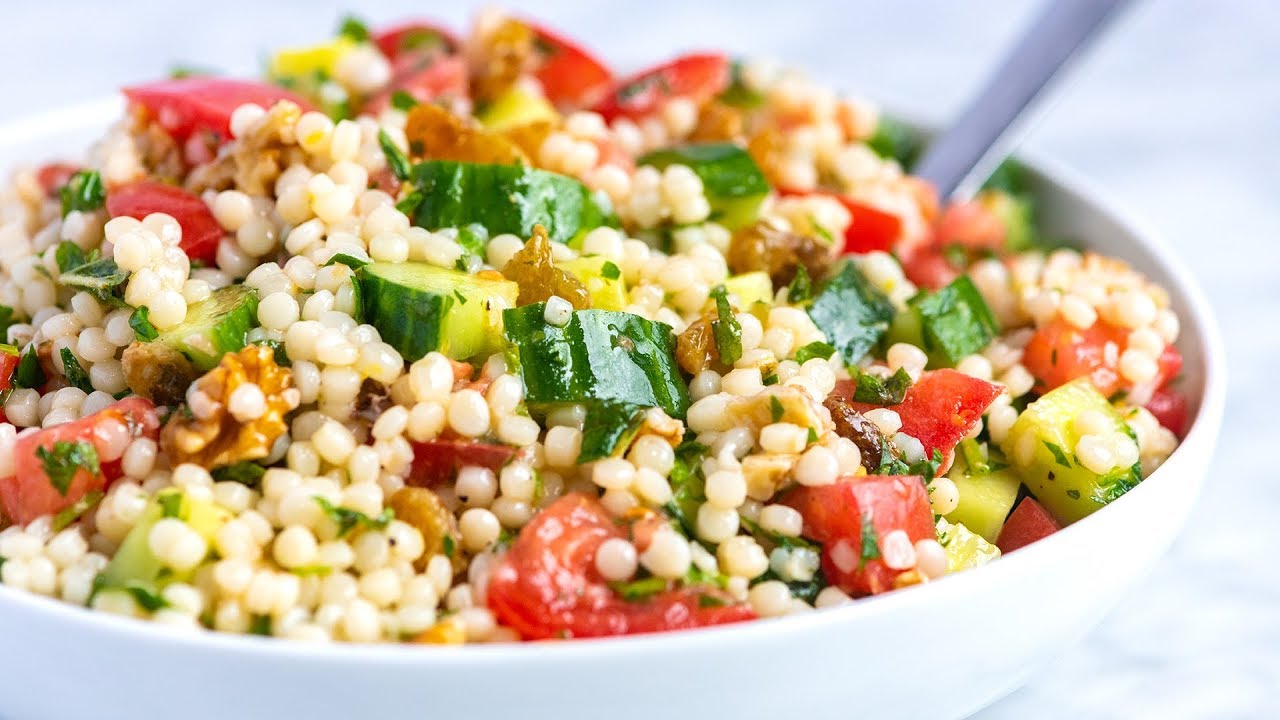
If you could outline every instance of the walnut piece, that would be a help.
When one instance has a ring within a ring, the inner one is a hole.
[[[224,190],[235,188],[252,196],[271,196],[276,181],[283,170],[293,164],[305,162],[305,153],[293,143],[293,129],[302,111],[295,103],[284,101],[275,104],[248,135],[224,146],[215,159],[192,170],[185,183],[186,189],[198,194],[207,189]]]
[[[171,457],[175,465],[188,462],[211,468],[268,457],[275,442],[287,431],[286,414],[299,406],[300,392],[292,386],[291,371],[276,365],[273,348],[251,344],[238,352],[225,355],[218,366],[198,379],[187,392],[187,412],[176,413],[162,431],[161,446]],[[235,419],[228,410],[230,398],[236,389],[247,383],[257,384],[265,399],[265,412],[255,420],[243,423]]]

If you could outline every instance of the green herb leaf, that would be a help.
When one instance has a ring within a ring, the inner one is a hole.
[[[964,439],[959,444],[960,454],[970,475],[986,475],[992,472],[992,467],[988,460],[983,455],[981,446],[976,439]]]
[[[58,512],[54,517],[51,525],[53,532],[59,532],[71,525],[98,503],[104,496],[104,492],[93,490],[85,494],[82,498],[72,505]]]
[[[12,378],[14,387],[32,389],[41,387],[48,380],[39,359],[37,347],[32,343],[23,352]]]
[[[139,306],[131,315],[129,319],[129,325],[134,331],[138,339],[143,342],[150,342],[155,340],[160,335],[149,319],[149,308],[146,306]]]
[[[183,496],[181,492],[165,492],[157,495],[156,499],[162,511],[162,517],[167,518],[181,518],[181,512],[183,500]]]
[[[129,580],[122,589],[131,595],[135,602],[144,610],[152,613],[171,606],[160,594],[138,580]]]
[[[725,599],[712,595],[706,594],[698,595],[698,604],[699,608],[708,608],[721,607],[727,605],[728,603]]]
[[[465,305],[468,301],[467,297],[458,290],[454,290],[454,296],[458,301],[461,305]]]
[[[323,496],[315,496],[314,500],[318,503],[327,516],[339,527],[338,537],[343,537],[359,525],[366,529],[384,530],[394,517],[394,513],[391,508],[387,508],[377,516],[372,518],[365,514],[353,509],[334,505]]]
[[[62,241],[57,247],[55,251],[55,261],[59,269],[59,273],[66,273],[89,262],[84,252],[76,243],[69,241]]]
[[[718,353],[722,362],[727,365],[731,365],[742,357],[742,333],[741,326],[734,313],[728,301],[726,287],[721,283],[710,292],[716,303],[717,319],[711,321],[712,328]]]
[[[72,175],[66,184],[60,190],[62,216],[65,218],[71,211],[79,211],[84,212],[97,210],[104,206],[106,198],[106,191],[99,172],[90,170],[82,170]]]
[[[601,276],[606,279],[613,280],[618,280],[621,276],[621,270],[616,264],[610,261],[606,261],[602,266],[601,271]]]
[[[984,349],[999,333],[999,326],[978,290],[967,276],[961,275],[949,285],[933,293],[919,295],[910,300],[909,304],[920,317],[926,351],[944,361],[938,364],[955,364],[965,357]]]
[[[811,299],[813,290],[811,278],[805,265],[801,264],[797,264],[796,269],[796,273],[788,287],[787,297],[789,302],[794,303],[802,303]]]
[[[253,615],[248,631],[250,635],[271,636],[272,632],[272,619],[270,615]]]
[[[654,595],[667,589],[669,583],[666,579],[653,576],[627,582],[613,582],[608,585],[625,600],[631,602],[641,602],[646,601]]]
[[[411,166],[409,161],[402,151],[396,146],[385,130],[379,130],[378,137],[378,142],[385,156],[389,167],[396,178],[401,181],[407,180],[410,176]]]
[[[1132,467],[1118,468],[1098,479],[1096,488],[1090,497],[1095,502],[1102,504],[1109,504],[1137,486],[1141,481],[1141,471],[1140,464],[1135,463]]]
[[[267,469],[257,463],[249,461],[242,461],[233,464],[215,468],[211,473],[214,480],[220,482],[227,481],[236,482],[249,487],[258,487]]]
[[[911,377],[904,368],[900,368],[887,381],[870,373],[859,372],[853,398],[857,402],[885,406],[897,405],[902,402],[908,389],[912,383]]]
[[[418,105],[419,101],[407,92],[403,90],[396,90],[392,95],[390,99],[391,106],[396,109],[404,112],[408,112]]]
[[[807,440],[807,444],[811,444],[819,442],[819,436],[817,432],[814,428],[810,427],[808,430]]]
[[[205,67],[183,64],[172,65],[169,71],[169,77],[172,79],[182,79],[194,77],[214,76],[220,74],[216,71]]]
[[[770,373],[762,377],[762,385],[767,387],[778,384],[779,378],[776,372],[770,372]]]
[[[770,409],[772,422],[776,423],[780,421],[785,414],[785,410],[776,394],[770,394]]]
[[[370,264],[369,260],[361,258],[342,252],[333,254],[329,260],[324,263],[323,267],[339,264],[345,265],[353,270],[355,270]]]
[[[886,116],[880,116],[874,135],[867,140],[868,147],[882,158],[897,160],[904,169],[909,169],[915,161],[921,147],[919,139],[904,125]]]
[[[888,298],[865,278],[852,262],[845,262],[840,271],[825,284],[808,309],[808,313],[816,326],[822,331],[847,364],[855,364],[875,345],[886,332],[895,313],[895,308]]]
[[[815,341],[804,346],[795,352],[795,361],[802,365],[809,360],[815,358],[819,358],[825,360],[829,359],[835,352],[835,348],[828,343],[820,341]]]
[[[672,499],[663,507],[667,514],[676,521],[686,536],[691,538],[696,537],[696,520],[698,508],[705,500],[705,478],[702,466],[702,462],[709,450],[707,446],[688,439],[675,449],[675,463],[669,476],[669,480],[673,493]]]
[[[620,448],[626,447],[641,425],[646,411],[644,407],[630,403],[602,402],[589,407],[584,423],[579,455],[577,462],[581,464],[611,456]]]
[[[274,359],[277,365],[281,367],[290,367],[293,363],[288,356],[285,344],[278,340],[265,338],[254,343],[256,345],[268,347],[272,349],[274,354]]]
[[[338,32],[339,36],[344,37],[356,43],[364,43],[369,41],[372,36],[368,27],[364,22],[352,15],[347,15],[342,20]]]
[[[829,230],[819,222],[815,216],[809,215],[807,219],[814,231],[827,245],[831,245],[835,244],[835,239]]]
[[[449,534],[445,534],[442,539],[442,549],[445,556],[451,559],[454,557],[456,549],[456,544],[453,537]]]
[[[1045,440],[1042,442],[1054,457],[1056,463],[1065,468],[1070,469],[1074,466],[1068,456],[1060,446]]]
[[[60,354],[64,367],[64,374],[66,378],[71,385],[80,389],[87,393],[92,393],[94,389],[87,373],[79,363],[69,349],[65,347],[61,349]]]
[[[0,340],[7,340],[7,332],[10,326],[17,323],[14,308],[0,304]]]
[[[882,557],[878,544],[879,539],[878,534],[873,522],[873,515],[871,510],[867,510],[862,514],[861,529],[861,544],[858,568],[862,568],[868,562]]]
[[[77,471],[83,469],[95,476],[100,473],[99,458],[96,450],[92,443],[81,441],[65,441],[59,440],[54,443],[51,450],[43,446],[38,446],[34,454],[41,460],[45,473],[51,484],[61,495],[65,497]]]
[[[1068,497],[1078,500],[1081,496],[1079,490],[1073,488],[1067,490],[1066,493]]]
[[[111,307],[124,307],[124,286],[130,274],[119,268],[111,258],[101,258],[70,269],[60,274],[59,281],[63,286],[87,292],[103,303]]]
[[[798,549],[806,549],[817,553],[821,553],[821,546],[802,537],[789,537],[766,529],[740,512],[740,525],[759,542],[766,547],[780,547],[787,550]]]

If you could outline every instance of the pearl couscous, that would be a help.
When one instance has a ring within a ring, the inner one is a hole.
[[[1171,455],[1188,412],[1177,389],[1179,323],[1164,291],[1121,261],[1057,244],[1036,227],[1034,182],[1008,164],[973,201],[940,207],[931,187],[907,173],[917,141],[870,105],[768,64],[690,53],[626,78],[538,23],[491,11],[463,38],[418,22],[374,32],[350,18],[331,42],[276,52],[263,82],[188,75],[125,89],[129,110],[79,162],[19,170],[0,196],[0,389],[0,580],[8,587],[181,629],[249,633],[311,641],[469,643],[653,632],[799,613],[933,580],[995,559],[1113,502]]]

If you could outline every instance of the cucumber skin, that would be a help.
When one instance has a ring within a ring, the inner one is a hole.
[[[422,197],[412,214],[414,225],[433,230],[443,228],[461,228],[473,223],[483,224],[492,235],[510,233],[522,238],[530,237],[534,224],[544,225],[552,241],[566,242],[583,232],[612,222],[595,202],[587,188],[576,179],[550,172],[518,165],[503,165],[439,161],[427,161],[414,166],[410,181]]]
[[[1117,432],[1131,433],[1120,414],[1086,377],[1078,379],[1054,389],[1029,405],[1011,428],[1003,448],[1013,467],[1038,501],[1060,522],[1066,525],[1088,516],[1142,480],[1139,466],[1115,469],[1104,475],[1099,475],[1080,465],[1073,452],[1079,437],[1073,426],[1073,419],[1086,409],[1100,410],[1112,418]],[[1034,443],[1031,463],[1022,463],[1018,448],[1021,442]],[[1070,466],[1063,466],[1046,443],[1056,445],[1063,452]]]
[[[672,164],[681,164],[690,167],[703,183],[704,192],[713,211],[710,219],[732,230],[749,225],[757,219],[760,205],[771,189],[764,175],[746,150],[732,143],[704,143],[653,151],[640,158],[636,165],[649,165],[661,170]]]
[[[229,311],[222,311],[210,318],[199,318],[183,323],[160,334],[153,342],[163,342],[184,354],[198,371],[207,372],[217,366],[225,354],[237,352],[247,346],[247,334],[257,323],[258,296],[256,290],[243,285],[233,285],[215,291],[210,297],[189,307],[187,317],[207,311],[208,306],[226,302],[236,302]],[[211,320],[216,321],[207,329],[200,327]],[[231,298],[234,294],[241,297]]]
[[[626,313],[600,310],[575,311],[565,327],[549,326],[544,319],[545,303],[538,303],[504,311],[503,316],[511,367],[518,367],[524,382],[526,403],[536,411],[567,403],[613,403],[662,408],[672,417],[683,419],[690,403],[687,387],[680,375],[674,355],[675,340],[670,326]],[[617,340],[623,336],[630,341],[630,350]]]
[[[443,319],[457,301],[452,297],[402,289],[380,278],[374,279],[364,273],[357,273],[364,321],[376,327],[382,340],[396,349],[407,362],[414,362],[432,351],[441,349],[444,344]]]

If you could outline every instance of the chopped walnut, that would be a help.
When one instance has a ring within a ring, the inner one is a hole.
[[[536,57],[536,40],[533,30],[528,24],[510,17],[492,18],[497,22],[478,22],[475,35],[468,47],[468,61],[471,68],[471,96],[479,103],[492,102],[516,82]]]
[[[522,249],[513,255],[503,268],[503,276],[519,285],[518,305],[542,302],[554,295],[566,299],[576,310],[591,308],[590,294],[585,285],[574,275],[554,266],[552,259],[552,247],[545,228],[541,225],[535,225],[531,237]]]
[[[287,430],[285,415],[297,407],[300,401],[300,392],[291,386],[291,371],[277,365],[271,347],[250,345],[238,352],[225,355],[218,366],[201,377],[192,385],[187,394],[188,413],[175,415],[162,430],[161,447],[169,453],[174,465],[189,462],[210,468],[267,457],[275,443]],[[227,409],[232,392],[245,383],[256,383],[265,397],[265,411],[258,419],[243,423],[235,419]]]
[[[187,170],[182,150],[167,131],[156,122],[142,106],[134,106],[131,116],[130,135],[138,153],[141,166],[146,169],[149,176],[167,182],[180,183]]]
[[[818,278],[825,274],[833,259],[833,253],[839,251],[835,243],[828,243],[818,238],[786,231],[767,221],[760,221],[735,233],[725,257],[729,268],[735,274],[757,271],[763,271],[770,275],[775,287],[786,286],[794,277],[798,266],[803,265],[811,277]]]
[[[749,498],[762,502],[768,501],[785,485],[790,481],[790,473],[799,456],[787,454],[758,454],[745,457],[741,463],[741,469],[747,485],[747,494]]]
[[[777,422],[784,422],[815,429],[820,435],[831,429],[831,422],[822,409],[806,392],[793,386],[777,385],[765,389],[750,397],[741,397],[731,400],[726,412],[736,427],[749,427],[754,434],[767,425]]]
[[[456,518],[435,493],[427,488],[408,486],[400,489],[390,496],[388,504],[393,510],[397,519],[418,529],[423,537],[425,550],[419,561],[420,569],[424,568],[432,556],[444,554],[451,559],[455,570],[462,570],[466,564],[461,552],[461,537]]]
[[[189,191],[199,193],[206,189],[223,190],[234,188],[253,196],[271,196],[276,180],[284,169],[295,163],[305,163],[305,153],[293,143],[293,128],[301,114],[300,107],[290,102],[279,102],[270,109],[265,118],[245,137],[224,145],[217,157],[210,162],[193,169],[184,184]]]
[[[160,342],[135,342],[124,350],[121,363],[127,386],[133,393],[151,400],[160,405],[175,406],[183,402],[189,387],[200,375],[185,355],[170,346]]]
[[[549,135],[556,130],[556,124],[548,120],[541,120],[502,129],[501,134],[515,144],[528,157],[535,160],[539,158],[541,147]]]
[[[421,104],[414,107],[408,114],[405,131],[411,157],[418,159],[427,159],[496,164],[529,164],[529,159],[517,143],[500,133],[479,128],[471,121],[458,116],[439,106],[430,104]]]

